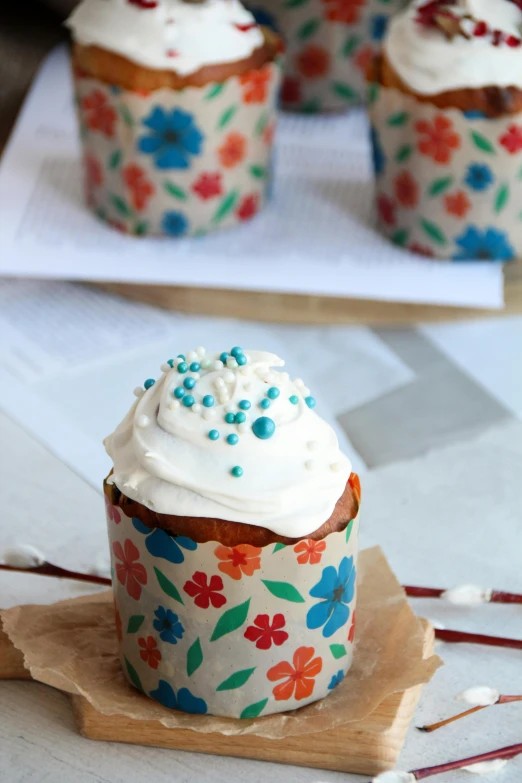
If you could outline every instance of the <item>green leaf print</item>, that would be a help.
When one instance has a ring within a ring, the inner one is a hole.
[[[239,191],[236,190],[231,192],[225,196],[212,219],[213,222],[217,223],[224,219],[224,218],[234,207],[238,199],[239,195]]]
[[[493,144],[483,135],[478,132],[479,131],[471,130],[471,136],[472,140],[477,148],[484,152],[491,154],[496,154],[495,148]]]
[[[290,583],[281,581],[261,580],[265,586],[275,597],[292,602],[301,603],[305,602],[305,600],[296,588]]]
[[[349,57],[355,52],[358,47],[360,43],[360,38],[357,36],[350,36],[343,45],[341,49],[341,55],[344,57]]]
[[[187,653],[187,674],[189,677],[199,668],[203,661],[203,655],[200,641],[199,636],[194,643],[190,647]]]
[[[331,86],[332,92],[339,97],[344,100],[349,101],[353,101],[359,99],[359,95],[357,91],[353,89],[350,85],[339,82],[334,82]]]
[[[217,124],[217,128],[222,130],[231,120],[235,114],[238,107],[235,105],[231,106],[223,112]]]
[[[379,95],[380,86],[377,82],[373,82],[369,84],[367,93],[368,103],[371,105],[376,101]]]
[[[121,117],[124,122],[128,127],[132,127],[134,125],[134,121],[131,113],[127,106],[123,105],[119,107],[119,112]]]
[[[287,0],[284,4],[285,8],[294,8],[302,6],[306,4],[310,0]]]
[[[330,644],[330,650],[332,654],[335,659],[339,659],[347,654],[346,648],[344,644]]]
[[[413,151],[413,146],[408,144],[400,146],[395,155],[395,162],[402,163],[408,160],[411,155]]]
[[[139,236],[143,236],[147,234],[148,232],[148,222],[146,221],[139,221],[135,226],[134,233]]]
[[[449,176],[434,180],[431,184],[428,189],[428,196],[435,197],[441,195],[445,191],[453,184],[453,177]]]
[[[113,205],[117,210],[118,212],[124,216],[129,217],[132,213],[129,207],[123,198],[117,195],[110,195],[110,200]]]
[[[318,19],[311,19],[306,22],[298,29],[296,34],[298,39],[302,41],[307,40],[312,37],[321,25],[321,21]]]
[[[436,224],[424,218],[420,218],[420,223],[423,230],[433,241],[440,245],[444,245],[447,244],[447,239],[444,233],[440,227]]]
[[[321,103],[320,98],[314,97],[300,104],[299,108],[301,112],[308,114],[313,114],[317,113],[321,111]]]
[[[205,100],[211,100],[221,94],[225,86],[225,83],[215,83],[209,89],[205,96]]]
[[[258,717],[268,702],[268,698],[265,699],[247,706],[240,715],[240,719],[245,719],[254,718]]]
[[[517,177],[520,180],[522,180],[522,166],[518,172]]]
[[[496,195],[495,200],[494,209],[497,214],[501,212],[507,204],[510,196],[509,187],[506,183],[499,188],[499,189]]]
[[[127,633],[131,634],[135,633],[139,630],[143,623],[145,619],[145,615],[134,615],[129,618],[127,629]]]
[[[164,188],[167,193],[177,199],[183,201],[187,200],[187,195],[185,191],[181,188],[173,183],[168,181],[164,182]]]
[[[388,118],[387,125],[394,127],[399,127],[404,125],[408,120],[410,116],[408,112],[399,112],[392,115]]]
[[[402,247],[403,247],[407,244],[409,236],[408,230],[404,228],[400,228],[395,231],[391,238],[393,243]]]
[[[275,544],[273,551],[273,553],[275,553],[280,550],[286,547],[286,545],[280,542],[279,542]]]
[[[180,594],[175,586],[161,571],[161,570],[154,566],[154,570],[159,584],[162,590],[170,597],[182,604],[184,604],[183,600]]]
[[[238,671],[231,675],[216,688],[216,691],[220,691],[237,689],[245,684],[255,670],[256,666],[252,668]]]
[[[352,519],[348,524],[346,530],[346,543],[348,543],[349,539],[350,539],[354,524],[354,520]]]
[[[224,612],[219,619],[211,636],[210,641],[214,641],[236,630],[244,624],[247,616],[251,599],[250,598],[243,603]]]
[[[127,672],[131,681],[136,688],[143,692],[143,687],[140,679],[138,674],[135,669],[126,657],[124,659]]]
[[[260,165],[255,165],[255,164],[250,166],[250,174],[256,178],[261,179],[265,177],[267,173],[267,171],[265,167]]]
[[[114,169],[118,168],[121,162],[122,158],[122,154],[121,150],[116,150],[109,156],[108,167],[110,169]]]
[[[264,132],[268,122],[269,118],[268,113],[262,113],[255,127],[255,132],[256,136],[261,136]]]

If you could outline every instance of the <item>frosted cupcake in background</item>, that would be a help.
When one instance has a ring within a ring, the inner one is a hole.
[[[271,151],[275,125],[275,102],[279,84],[278,39],[258,26],[250,13],[236,0],[83,0],[67,20],[74,39],[73,62],[79,120],[83,147],[86,199],[91,209],[104,221],[125,232],[138,235],[161,234],[175,237],[201,234],[251,219],[264,205],[271,175]]]
[[[379,229],[394,242],[424,255],[456,260],[506,261],[522,255],[522,0],[418,0],[392,21],[382,52],[370,70],[373,155],[376,179],[376,203]]]
[[[116,621],[123,670],[130,683],[167,707],[195,713],[207,713],[244,719],[294,709],[323,698],[339,685],[351,664],[355,627],[356,573],[360,485],[330,426],[316,414],[314,397],[299,378],[292,382],[276,355],[259,351],[245,351],[237,347],[208,355],[202,347],[166,362],[158,379],[150,379],[134,391],[138,399],[105,445],[115,467],[104,484],[112,563]]]

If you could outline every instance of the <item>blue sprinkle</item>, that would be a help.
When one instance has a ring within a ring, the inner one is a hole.
[[[168,366],[169,365],[172,369],[174,365],[174,361],[173,359],[169,359],[167,362]]]
[[[196,385],[196,381],[193,377],[188,377],[184,379],[183,384],[186,389],[193,389]]]
[[[251,402],[245,399],[240,401],[238,407],[243,410],[249,410],[251,406]]]
[[[155,381],[154,379],[150,378],[146,380],[145,379],[144,386],[145,390],[147,390],[154,385]]]
[[[182,398],[182,402],[184,406],[188,407],[192,407],[195,401],[194,397],[191,395],[187,394]]]
[[[231,434],[227,436],[227,443],[231,445],[235,445],[238,443],[239,439],[237,435],[235,434]]]
[[[200,369],[200,364],[197,362],[192,362],[190,365],[190,371],[194,372],[198,372]]]
[[[224,418],[225,422],[229,424],[233,424],[235,421],[235,414],[231,412],[230,412],[226,414]]]
[[[177,357],[178,358],[182,359],[182,360],[186,361],[186,356],[182,354],[178,354]]]
[[[299,399],[297,395],[292,395],[289,397],[289,401],[294,405],[297,405],[299,401]]]
[[[177,367],[178,372],[182,374],[186,373],[188,370],[188,365],[187,363],[183,361],[184,362],[179,363]]]
[[[267,439],[271,437],[274,433],[276,427],[274,421],[268,417],[264,416],[255,420],[252,426],[252,429],[255,436],[261,439]]]
[[[270,406],[270,400],[266,398],[264,398],[259,404],[261,408],[266,409],[268,409]]]
[[[231,472],[232,476],[236,477],[240,477],[242,476],[244,471],[243,470],[240,466],[234,466],[231,470]]]
[[[247,363],[247,359],[245,355],[243,354],[239,354],[235,357],[239,366],[242,366],[246,364]]]
[[[208,408],[212,407],[214,404],[215,400],[213,396],[211,395],[205,395],[202,400],[203,405]]]
[[[267,395],[271,400],[275,400],[280,395],[280,391],[278,387],[272,387],[267,390]]]
[[[241,412],[239,412],[235,414],[235,422],[238,424],[242,423],[246,420],[246,416],[245,413]]]
[[[209,431],[208,436],[212,441],[215,441],[219,439],[220,435],[218,430],[214,429],[213,429]]]
[[[314,397],[310,396],[309,396],[305,398],[305,401],[308,407],[310,408],[314,408],[316,405],[316,401]]]
[[[231,349],[230,353],[233,357],[237,359],[237,356],[243,354],[242,348],[238,346],[236,346]]]
[[[173,394],[175,398],[180,399],[185,395],[185,390],[183,387],[179,386],[174,389],[174,390]]]
[[[222,361],[224,365],[229,357],[229,354],[226,352],[222,352],[219,357],[221,361]]]

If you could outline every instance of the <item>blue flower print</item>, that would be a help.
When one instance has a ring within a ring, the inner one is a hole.
[[[138,142],[138,148],[141,152],[153,155],[156,167],[160,169],[187,169],[190,165],[190,157],[201,154],[204,137],[193,120],[193,115],[176,108],[171,111],[167,111],[156,105],[142,123],[153,132],[141,137]]]
[[[345,676],[343,670],[339,670],[336,674],[332,676],[331,680],[328,686],[328,689],[331,690],[341,683]]]
[[[178,564],[184,562],[184,554],[181,549],[181,547],[186,550],[193,551],[197,549],[197,543],[188,537],[182,536],[172,536],[158,528],[152,529],[143,524],[138,518],[132,518],[132,524],[137,531],[147,536],[145,544],[147,549],[152,556],[164,559],[173,563]]]
[[[278,27],[276,17],[264,8],[255,5],[245,4],[247,8],[253,16],[258,25],[267,27],[277,33],[281,32]]]
[[[459,261],[474,260],[501,261],[507,261],[515,257],[515,251],[505,233],[492,227],[488,227],[483,231],[473,226],[468,226],[462,235],[456,238],[456,244],[463,249],[453,256],[453,260]]]
[[[177,644],[178,640],[183,637],[184,629],[177,615],[169,609],[164,609],[166,607],[158,606],[154,613],[156,618],[153,622],[154,629],[160,633],[160,638],[164,641],[171,644]]]
[[[465,117],[468,119],[485,119],[486,116],[484,112],[479,110],[468,110],[463,112]]]
[[[329,638],[347,622],[350,614],[349,604],[354,596],[356,572],[352,557],[343,557],[338,570],[333,566],[328,566],[323,570],[321,580],[310,591],[310,596],[323,599],[308,611],[306,620],[308,629],[316,629],[324,625],[322,632],[324,637]]]
[[[372,18],[371,23],[371,37],[376,41],[381,41],[383,38],[387,28],[388,21],[388,17],[384,15],[377,15]]]
[[[150,692],[150,696],[164,706],[170,709],[178,709],[185,712],[193,714],[203,714],[207,713],[207,703],[202,699],[194,696],[188,688],[181,688],[176,695],[172,687],[164,680],[160,680],[157,689]]]
[[[386,158],[380,142],[380,137],[376,128],[372,125],[370,133],[370,137],[374,170],[376,176],[380,176],[384,172],[386,164]]]
[[[170,211],[172,212],[166,212],[163,216],[161,225],[164,232],[171,236],[178,237],[187,233],[188,227],[188,220],[181,212]]]
[[[472,189],[476,191],[484,191],[494,182],[494,176],[490,168],[485,164],[474,163],[469,166],[465,179],[465,183]]]

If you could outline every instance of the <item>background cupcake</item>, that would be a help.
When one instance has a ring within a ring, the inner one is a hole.
[[[238,346],[230,352],[207,355],[203,348],[168,362],[158,380],[147,379],[128,415],[104,444],[115,465],[105,487],[116,613],[123,669],[130,683],[169,708],[241,718],[249,718],[299,707],[324,697],[342,680],[351,663],[354,636],[359,482],[340,450],[334,431],[314,412],[315,401],[303,383],[271,368],[284,364],[275,355],[254,351],[245,354]]]
[[[378,221],[379,229],[393,241],[419,253],[456,260],[506,261],[522,254],[522,223],[520,209],[522,198],[522,4],[517,0],[472,0],[417,2],[392,21],[384,46],[371,71],[371,110]]]
[[[84,152],[86,202],[98,216],[120,230],[135,234],[196,235],[251,219],[263,206],[271,173],[271,149],[275,125],[275,101],[279,79],[276,57],[277,43],[273,36],[268,37],[237,0],[185,0],[84,0],[67,20],[74,37],[73,59],[79,120]]]

